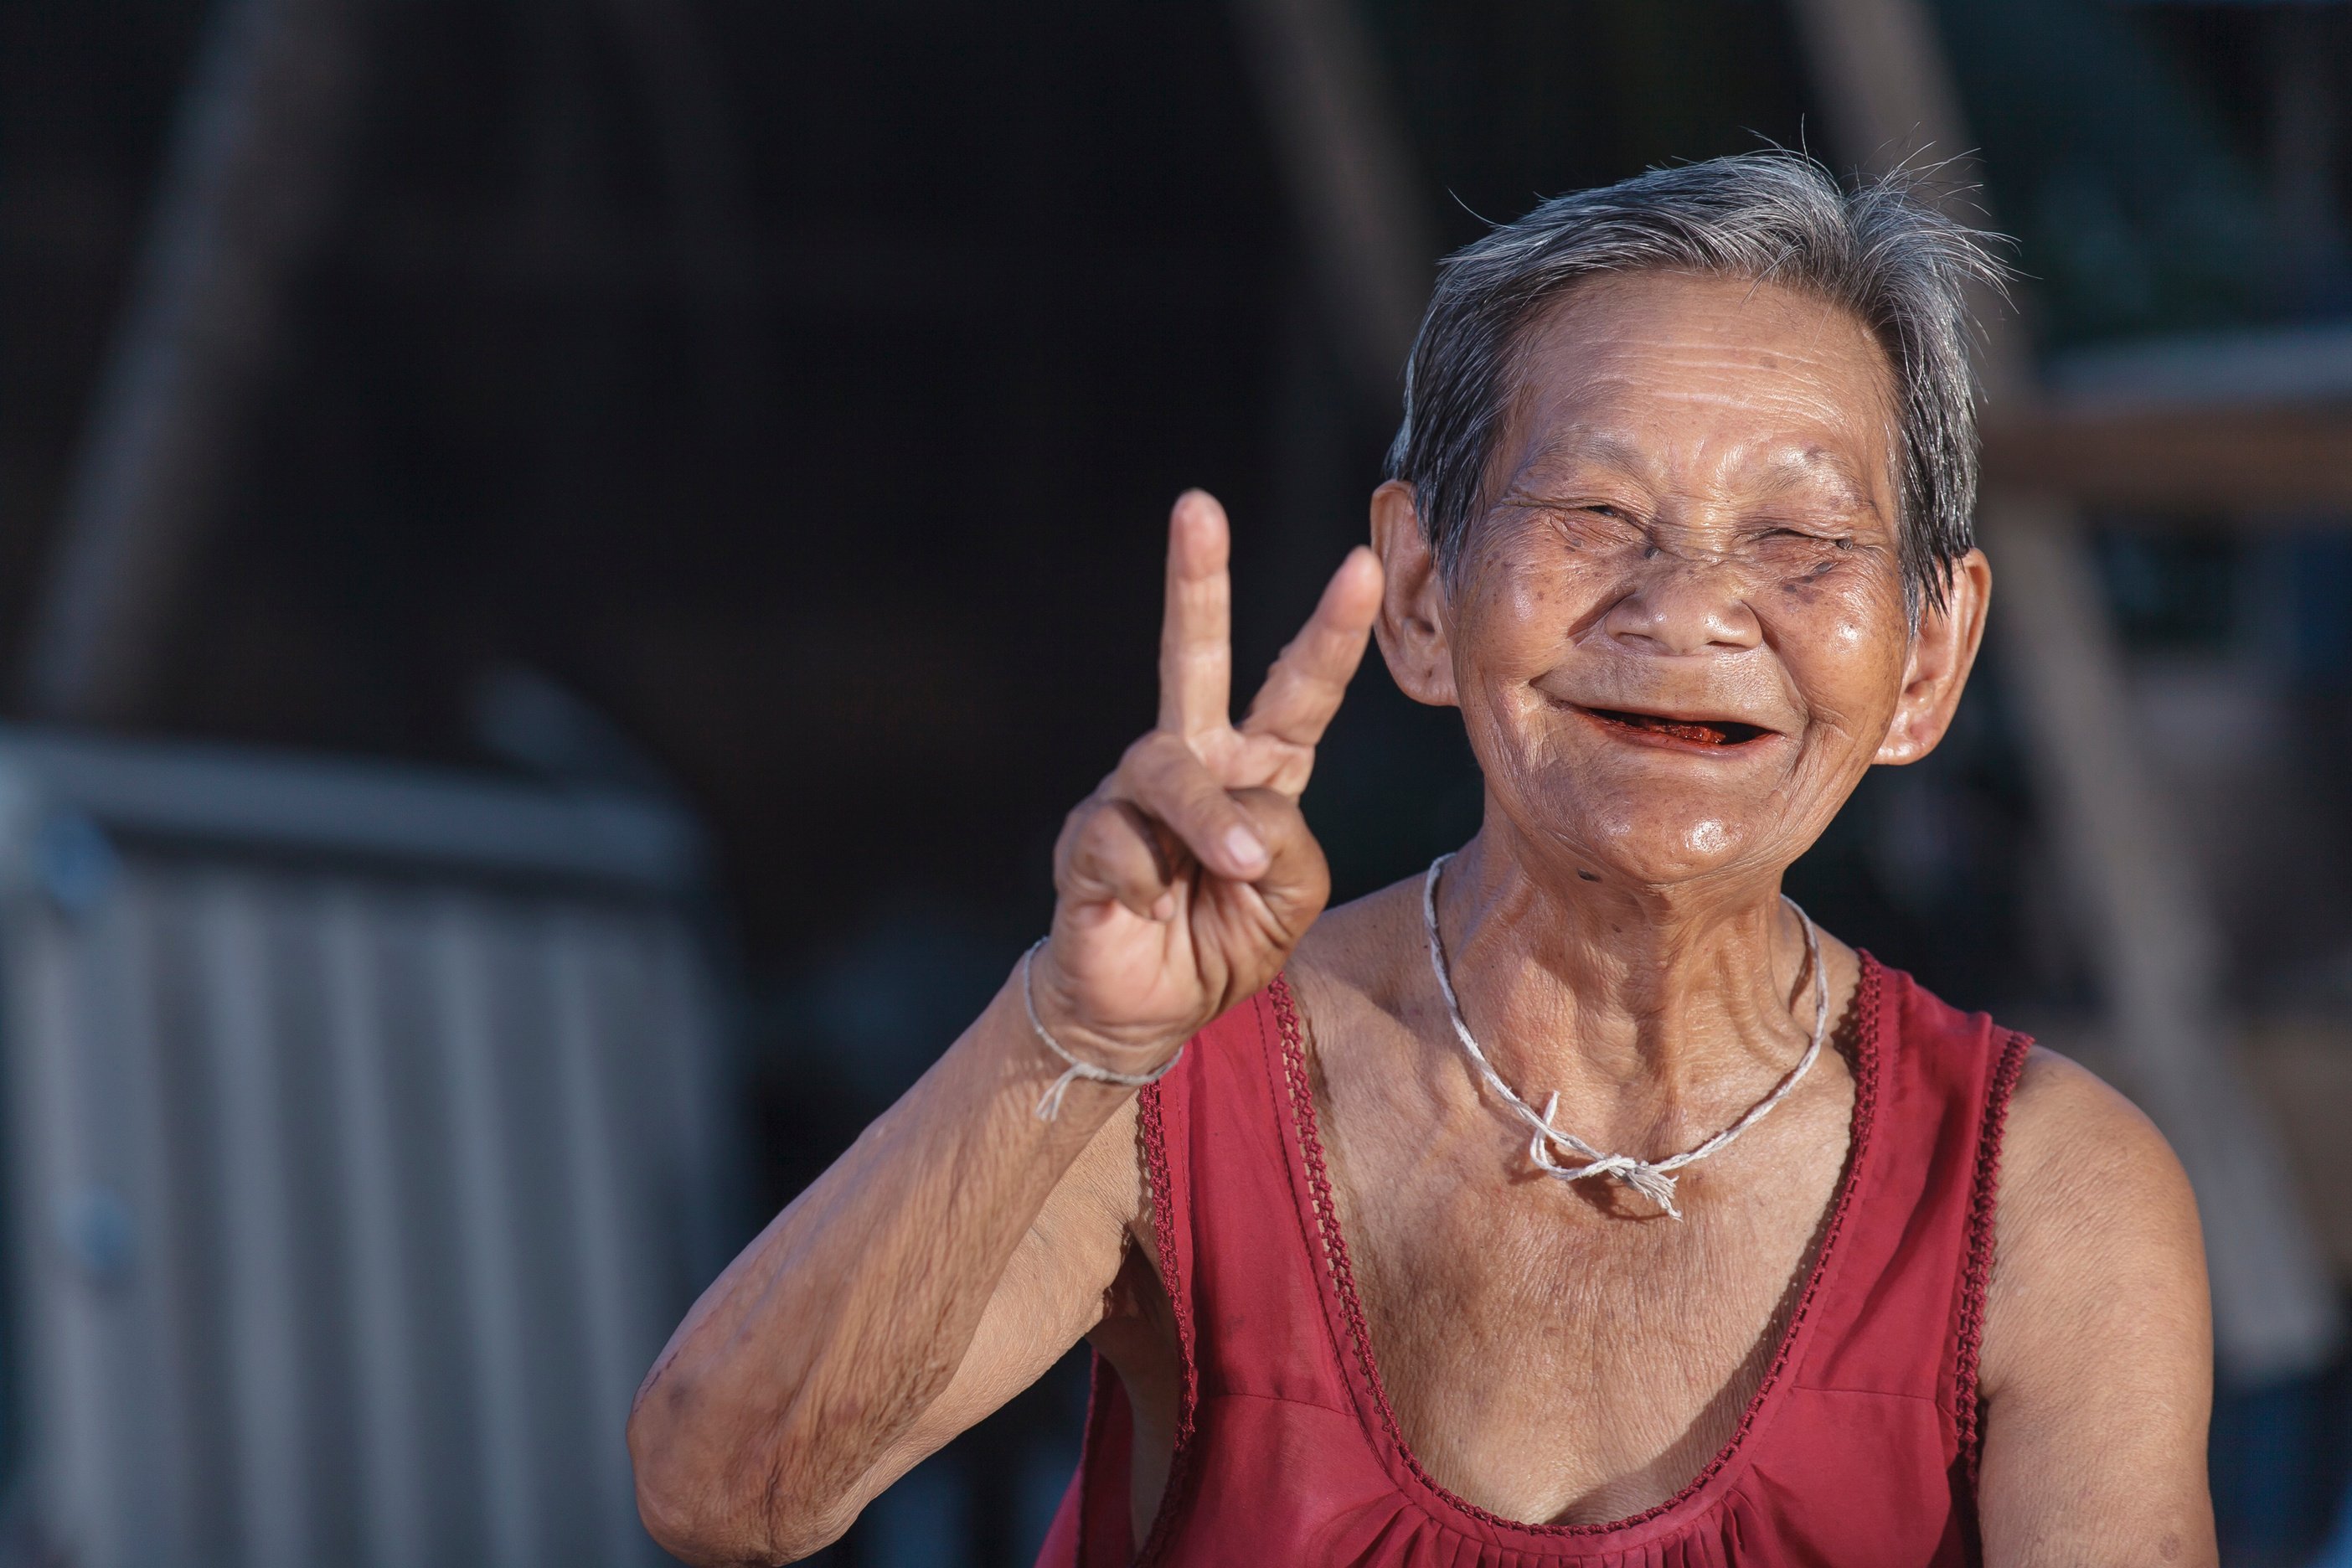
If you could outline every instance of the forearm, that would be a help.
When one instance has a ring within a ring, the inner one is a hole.
[[[1016,974],[940,1063],[739,1258],[695,1307],[642,1388],[629,1431],[642,1510],[656,1537],[677,1554],[706,1563],[770,1563],[813,1551],[840,1531],[873,1488],[1045,1368],[1096,1321],[1142,1199],[1132,1154],[1095,1137],[1132,1101],[1132,1091],[1078,1080],[1045,1120],[1036,1110],[1064,1066],[1035,1037]],[[1297,808],[1318,744],[1362,654],[1381,600],[1379,562],[1360,547],[1342,564],[1237,729],[1230,717],[1229,531],[1213,499],[1189,491],[1171,514],[1160,721],[1069,817],[1055,846],[1054,941],[1036,965],[1046,1024],[1088,1059],[1127,1074],[1159,1071],[1179,1042],[1271,979],[1328,897],[1328,869]]]
[[[1076,1083],[1053,1121],[1035,1116],[1039,1098],[1061,1069],[1029,1028],[1016,975],[937,1065],[750,1246],[698,1302],[647,1378],[629,1428],[642,1504],[665,1543],[716,1562],[772,1562],[813,1548],[839,1531],[862,1498],[859,1481],[949,1385],[1016,1249],[1095,1133],[1128,1100],[1125,1092]]]

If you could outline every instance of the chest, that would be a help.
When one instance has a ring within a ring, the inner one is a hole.
[[[1414,1142],[1384,1133],[1375,1110],[1333,1127],[1333,1195],[1380,1375],[1408,1445],[1442,1485],[1508,1518],[1586,1522],[1626,1516],[1674,1496],[1723,1447],[1762,1383],[1811,1272],[1845,1165],[1852,1080],[1840,1071],[1740,1143],[1683,1175],[1678,1222],[1613,1182],[1563,1183],[1538,1172],[1507,1130],[1481,1116]]]

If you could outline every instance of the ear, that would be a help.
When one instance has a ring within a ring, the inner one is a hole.
[[[1413,489],[1402,481],[1390,480],[1378,487],[1370,500],[1371,544],[1386,573],[1382,605],[1374,630],[1388,668],[1400,689],[1414,700],[1434,706],[1458,706],[1444,584],[1417,510]]]
[[[1933,752],[1948,728],[1980,646],[1991,588],[1990,565],[1981,550],[1973,550],[1955,565],[1943,609],[1926,609],[1907,658],[1903,691],[1887,732],[1873,762],[1895,766],[1915,762]]]

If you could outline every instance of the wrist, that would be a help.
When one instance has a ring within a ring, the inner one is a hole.
[[[1098,1066],[1121,1073],[1149,1073],[1177,1053],[1195,1030],[1195,1026],[1152,1023],[1120,1024],[1102,1021],[1087,1003],[1083,988],[1058,964],[1053,938],[1041,938],[1023,957],[1026,979],[1018,969],[1013,976],[1016,991],[1025,985],[1024,1000],[1034,1009],[1035,1020],[1062,1046]]]
[[[1056,1120],[1065,1097],[1074,1084],[1083,1081],[1132,1092],[1151,1085],[1173,1068],[1181,1054],[1185,1037],[1178,1036],[1140,1046],[1118,1040],[1103,1031],[1076,1023],[1074,1007],[1059,1009],[1066,1020],[1059,1030],[1048,1020],[1041,988],[1052,982],[1039,974],[1050,947],[1050,938],[1041,938],[1023,957],[1017,979],[1027,1026],[1037,1045],[1064,1068],[1036,1103],[1035,1113],[1040,1120]],[[1070,994],[1065,985],[1058,996],[1066,1005]]]

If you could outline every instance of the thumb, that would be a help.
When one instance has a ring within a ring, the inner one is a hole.
[[[1327,858],[1307,826],[1298,802],[1287,793],[1273,788],[1253,788],[1232,792],[1230,797],[1267,849],[1267,869],[1249,884],[1264,907],[1272,927],[1271,935],[1282,951],[1273,960],[1276,967],[1322,911],[1329,898],[1330,879]]]

